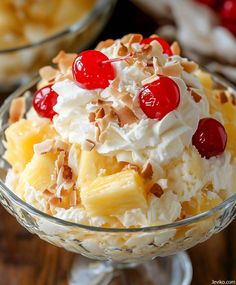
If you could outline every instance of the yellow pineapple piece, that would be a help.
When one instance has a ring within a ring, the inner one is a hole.
[[[136,171],[132,170],[126,170],[118,173],[107,176],[97,178],[92,182],[86,185],[81,188],[81,199],[82,203],[90,216],[105,216],[123,214],[127,210],[138,208],[142,208],[142,209],[147,207],[146,196],[142,179]]]
[[[233,155],[236,155],[236,106],[231,103],[232,102],[221,103],[219,98],[217,98],[217,92],[213,92],[209,91],[206,94],[208,98],[210,105],[210,113],[212,114],[216,112],[221,112],[222,115],[224,120],[224,126],[226,130],[228,137],[226,149],[230,151]]]
[[[195,73],[199,79],[201,83],[205,89],[213,89],[214,83],[212,79],[212,77],[210,73],[200,70],[197,70]]]
[[[236,123],[232,124],[234,123],[226,123],[225,126],[226,131],[228,136],[227,140],[227,144],[226,149],[230,151],[235,157],[236,155]]]
[[[17,185],[16,192],[22,197],[23,197],[26,185],[30,185],[38,191],[43,191],[50,187],[56,181],[53,181],[53,176],[55,169],[55,162],[57,158],[57,154],[55,153],[46,153],[48,154],[44,154],[38,155],[39,154],[34,154],[32,159],[26,166],[20,177],[18,187]]]
[[[33,145],[42,141],[48,138],[52,138],[56,133],[51,124],[49,123],[44,123],[37,125],[30,121],[25,119],[21,119],[21,120],[13,124],[7,129],[5,133],[6,137],[6,151],[4,156],[6,160],[10,163],[15,171],[18,172],[22,171],[26,165],[31,159],[34,153],[33,150]]]
[[[67,209],[71,207],[71,191],[69,190],[64,190],[62,189],[61,193],[61,197],[59,198],[55,196],[54,197],[48,197],[48,195],[46,194],[44,195],[48,198],[49,198],[49,204],[51,205],[51,209],[56,207],[63,208]]]
[[[209,210],[213,208],[219,204],[223,201],[218,195],[214,193],[214,196],[211,197],[206,194],[208,193],[203,193],[195,197],[193,197],[190,201],[184,202],[182,204],[182,209],[187,216],[193,216]]]
[[[81,153],[79,165],[79,175],[78,173],[79,180],[79,184],[83,184],[92,181],[100,175],[104,176],[113,174],[120,171],[124,167],[124,163],[118,163],[115,157],[110,157],[102,155],[98,153],[94,150],[90,151],[81,151]]]
[[[227,102],[223,104],[222,105],[219,101],[218,106],[219,104],[218,110],[222,113],[224,121],[224,126],[226,130],[227,136],[227,144],[226,149],[230,151],[233,155],[236,155],[236,106],[234,106],[231,102]]]

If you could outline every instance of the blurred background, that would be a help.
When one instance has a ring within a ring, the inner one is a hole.
[[[0,98],[1,102],[15,89],[37,74],[38,68],[50,63],[51,59],[61,50],[76,52],[86,48],[94,48],[97,42],[110,38],[118,38],[128,33],[141,33],[146,37],[156,33],[171,42],[176,39],[180,42],[183,54],[198,62],[203,66],[211,71],[219,74],[232,82],[236,84],[236,0],[103,0],[21,0],[0,0]],[[67,285],[67,276],[74,258],[73,254],[52,246],[27,232],[4,210],[0,207],[0,285]],[[189,251],[193,264],[194,270],[193,285],[205,285],[212,284],[212,280],[236,280],[236,235],[235,222],[225,230],[204,243],[197,246]],[[114,284],[118,285],[120,280],[115,280]]]

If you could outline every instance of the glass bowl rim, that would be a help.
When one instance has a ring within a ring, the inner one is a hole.
[[[0,55],[25,50],[32,48],[37,47],[41,45],[52,41],[62,37],[65,35],[72,33],[76,31],[77,32],[84,29],[98,14],[101,11],[105,8],[106,4],[112,0],[96,0],[95,4],[91,10],[79,20],[67,27],[58,32],[54,33],[50,36],[44,38],[44,39],[31,43],[24,44],[17,47],[8,48],[4,49],[0,49]],[[117,0],[113,0],[114,3]]]
[[[212,216],[219,211],[225,208],[230,207],[231,203],[236,202],[236,193],[215,207],[207,211],[201,213],[197,215],[190,217],[171,223],[161,225],[157,225],[138,228],[112,228],[93,226],[73,222],[64,220],[47,214],[41,211],[36,208],[25,202],[21,199],[12,191],[0,180],[0,191],[2,191],[19,206],[27,212],[28,212],[61,226],[72,227],[80,228],[85,230],[97,232],[116,233],[131,233],[146,232],[161,231],[165,230],[178,228],[182,226],[187,226],[193,223],[198,222],[204,219]],[[12,100],[13,99],[20,96],[39,82],[39,76],[27,84],[19,88],[8,97],[3,103],[0,108],[0,123],[3,114],[7,111]],[[224,79],[219,76],[212,75],[214,80],[215,81],[229,87],[236,93],[235,87],[230,83]],[[5,127],[3,125],[0,129],[0,135],[5,131]]]

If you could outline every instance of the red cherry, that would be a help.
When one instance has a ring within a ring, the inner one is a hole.
[[[150,38],[144,38],[141,42],[140,44],[149,44],[153,41],[155,40],[159,42],[163,49],[163,53],[169,55],[167,56],[172,56],[173,54],[171,50],[170,45],[163,39],[159,37],[154,37]]]
[[[72,67],[73,76],[76,81],[81,88],[88,89],[94,89],[101,88],[103,89],[109,86],[109,80],[113,80],[115,77],[115,71],[107,56],[99,51],[93,50],[88,50],[79,54],[74,61]]]
[[[139,100],[140,106],[142,110],[149,118],[161,120],[164,116],[178,107],[180,100],[180,93],[178,85],[174,81],[168,77],[160,76],[160,78],[153,82],[149,84],[144,85],[139,94]]]
[[[228,21],[224,21],[223,20],[222,25],[227,29],[236,37],[236,22]]]
[[[57,101],[58,94],[52,89],[52,85],[48,85],[38,90],[34,95],[33,102],[33,106],[37,113],[41,116],[47,118],[52,119],[53,117],[56,113],[53,109],[54,106],[56,105]]]
[[[195,1],[208,6],[211,7],[213,7],[218,4],[219,0],[195,0]]]
[[[226,147],[227,139],[227,134],[224,127],[221,123],[216,120],[212,118],[204,118],[199,121],[199,124],[197,129],[195,133],[192,138],[192,143],[197,149],[201,156],[206,158],[208,159],[214,156],[215,156],[219,155],[223,153]]]
[[[236,22],[236,1],[234,0],[226,0],[223,5],[220,11],[220,15],[223,22],[225,20],[229,21]]]

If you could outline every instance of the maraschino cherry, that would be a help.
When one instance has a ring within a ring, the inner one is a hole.
[[[231,21],[235,23],[236,23],[236,0],[226,0],[223,5],[220,11],[220,15],[222,20],[225,21]]]
[[[167,56],[172,56],[173,54],[171,50],[170,45],[163,39],[159,37],[153,37],[149,38],[144,38],[141,42],[140,44],[149,44],[153,41],[158,41],[162,47],[163,49],[163,53],[169,55]]]
[[[226,28],[233,34],[236,36],[236,1],[230,0],[226,0],[220,10],[221,24]]]
[[[73,76],[75,80],[81,88],[88,89],[95,89],[100,88],[105,89],[109,84],[109,80],[113,80],[115,77],[115,70],[112,65],[109,59],[106,55],[99,51],[93,50],[88,50],[79,54],[74,61],[72,67]]]
[[[139,100],[140,106],[142,110],[149,118],[154,119],[160,120],[166,115],[178,107],[180,100],[180,93],[178,85],[170,78],[161,75],[158,79],[151,83],[144,85],[139,94]]]
[[[57,101],[58,94],[52,89],[52,85],[47,85],[37,91],[34,95],[33,102],[33,106],[37,113],[41,116],[47,118],[52,119],[56,113],[53,109],[54,105],[56,105]]]
[[[216,120],[212,118],[204,118],[199,121],[198,127],[195,133],[192,138],[192,143],[197,149],[201,156],[206,158],[207,159],[211,158],[211,157],[219,155],[223,153],[226,147],[227,139],[227,134],[224,127],[221,123]]]
[[[195,0],[200,3],[201,3],[210,7],[214,7],[217,3],[218,5],[219,0]]]

